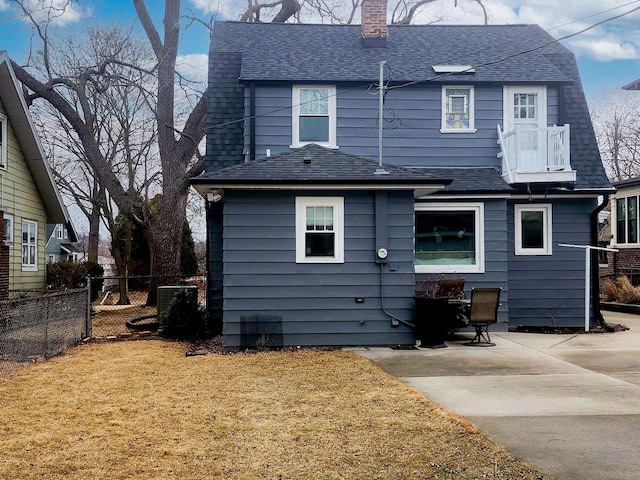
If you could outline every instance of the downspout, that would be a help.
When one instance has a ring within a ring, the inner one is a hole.
[[[598,253],[597,249],[591,251],[591,285],[592,293],[591,297],[593,313],[597,324],[602,327],[608,332],[614,332],[613,327],[606,323],[600,309],[600,289]],[[609,198],[609,194],[604,194],[602,202],[591,214],[591,245],[598,246],[598,215],[608,204]]]
[[[249,161],[254,161],[256,158],[256,87],[255,83],[251,83],[249,88],[250,92],[250,100],[249,111],[250,130],[249,134],[250,138],[249,153]]]

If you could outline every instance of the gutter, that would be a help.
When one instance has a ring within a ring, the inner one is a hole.
[[[602,327],[608,332],[613,332],[614,328],[607,323],[602,315],[600,305],[600,290],[599,267],[599,263],[597,259],[598,254],[597,250],[592,250],[591,267],[591,282],[592,296],[591,294],[592,307],[594,314],[594,318],[597,324]],[[597,246],[598,242],[598,214],[607,206],[609,199],[609,194],[604,194],[602,202],[591,214],[591,244]]]

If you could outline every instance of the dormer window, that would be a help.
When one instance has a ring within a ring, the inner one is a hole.
[[[441,133],[475,133],[474,104],[474,90],[472,86],[442,86],[442,116]]]
[[[296,148],[312,143],[331,148],[336,146],[336,91],[335,86],[305,86],[294,86],[292,90],[292,147]]]

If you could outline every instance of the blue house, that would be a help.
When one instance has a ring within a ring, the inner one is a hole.
[[[209,307],[213,316],[223,320],[224,346],[235,349],[262,342],[277,345],[413,345],[414,291],[417,280],[446,276],[465,277],[465,290],[481,286],[502,286],[499,329],[521,326],[584,326],[585,251],[558,244],[597,245],[597,215],[612,190],[602,167],[574,55],[536,25],[464,26],[389,26],[375,13],[386,6],[385,0],[364,0],[361,26],[216,22],[211,37],[209,84],[209,118],[205,172],[191,181],[207,200]],[[598,322],[599,309],[591,308],[591,323]]]

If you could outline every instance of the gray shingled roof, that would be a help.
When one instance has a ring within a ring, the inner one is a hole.
[[[231,166],[217,170],[207,172],[191,180],[195,184],[208,184],[217,182],[228,184],[267,184],[272,185],[285,184],[325,184],[336,185],[353,184],[410,185],[447,184],[451,182],[451,178],[441,174],[438,169],[422,172],[407,168],[388,165],[383,167],[389,174],[383,175],[374,173],[379,167],[378,162],[367,158],[342,153],[336,150],[324,148],[314,144],[310,144],[298,149],[291,149],[290,151],[251,162]]]
[[[470,167],[448,168],[419,168],[411,167],[411,169],[436,177],[450,178],[454,180],[445,188],[444,193],[493,193],[497,194],[508,193],[513,193],[516,191],[502,179],[501,172],[495,167]]]
[[[537,25],[500,25],[478,26],[456,25],[419,25],[389,26],[388,47],[381,49],[362,47],[360,41],[360,25],[273,24],[268,23],[216,22],[211,36],[211,48],[219,52],[244,52],[240,80],[253,81],[377,81],[379,74],[379,62],[384,59],[392,69],[394,81],[426,80],[435,76],[432,64],[468,64],[476,66],[503,58],[554,41],[552,37]],[[448,82],[529,82],[569,82],[573,80],[558,69],[545,55],[553,53],[569,53],[561,44],[553,43],[544,48],[490,65],[477,67],[474,75],[453,75],[441,79]]]

